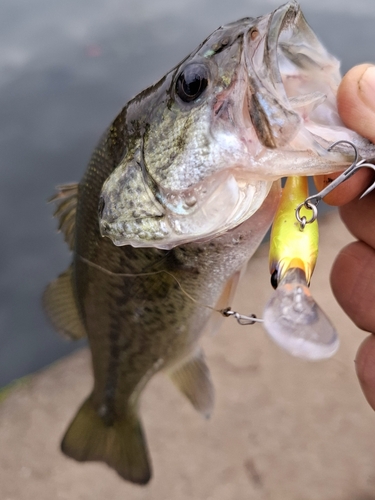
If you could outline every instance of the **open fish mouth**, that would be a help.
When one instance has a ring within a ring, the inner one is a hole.
[[[337,88],[341,79],[339,61],[327,52],[306,21],[297,2],[291,1],[263,18],[250,30],[246,40],[247,44],[244,52],[249,80],[248,107],[250,118],[259,140],[265,148],[259,158],[270,159],[274,156],[270,150],[277,148],[280,155],[279,161],[275,162],[271,172],[263,170],[261,160],[257,169],[257,161],[252,162],[254,173],[258,172],[260,177],[271,174],[275,178],[290,175],[313,175],[335,171],[345,168],[353,155],[349,147],[341,145],[332,152],[327,151],[331,144],[340,140],[349,140],[361,147],[367,142],[345,127],[338,114],[336,102]]]

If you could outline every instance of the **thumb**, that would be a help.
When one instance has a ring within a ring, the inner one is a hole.
[[[337,103],[340,116],[346,126],[352,129],[373,142],[375,141],[375,66],[368,64],[362,64],[351,69],[344,77],[339,87],[337,97]]]

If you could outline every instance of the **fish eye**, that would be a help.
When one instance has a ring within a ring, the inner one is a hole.
[[[270,281],[273,288],[276,289],[278,285],[278,271],[276,268],[271,275]]]
[[[196,100],[200,96],[202,95],[208,84],[208,78],[209,76],[207,67],[202,64],[190,64],[183,69],[178,78],[176,84],[176,93],[182,101],[189,103]]]

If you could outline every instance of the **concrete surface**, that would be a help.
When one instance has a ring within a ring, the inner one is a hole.
[[[153,461],[154,477],[148,487],[140,487],[127,484],[105,465],[99,463],[79,464],[63,456],[59,450],[59,441],[67,425],[92,384],[88,351],[84,350],[59,362],[12,389],[0,405],[0,500],[188,500],[285,500],[375,500],[375,417],[362,396],[355,374],[353,361],[357,347],[365,335],[346,318],[332,297],[328,280],[330,266],[339,248],[351,239],[336,214],[328,214],[321,223],[321,251],[312,285],[312,293],[336,325],[341,337],[341,348],[333,359],[318,363],[308,363],[291,357],[272,344],[260,326],[240,327],[231,319],[226,319],[218,335],[205,338],[203,342],[216,387],[217,399],[214,415],[209,421],[203,420],[163,375],[155,377],[145,392],[142,403],[142,416]],[[233,305],[240,313],[256,312],[259,316],[271,291],[267,266],[267,249],[263,246],[251,262]]]

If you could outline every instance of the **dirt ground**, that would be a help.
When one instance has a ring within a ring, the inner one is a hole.
[[[329,214],[322,219],[320,255],[312,283],[312,292],[336,326],[341,339],[341,348],[333,359],[316,363],[303,362],[283,352],[270,341],[260,326],[239,327],[233,319],[226,319],[219,333],[204,339],[203,343],[216,388],[216,404],[213,416],[207,421],[201,418],[163,375],[155,377],[145,391],[142,401],[142,416],[153,462],[154,477],[147,487],[134,486],[123,481],[103,463],[80,464],[63,456],[59,450],[59,442],[64,430],[81,402],[89,392],[92,383],[88,350],[83,350],[55,364],[15,387],[0,405],[0,500],[169,500],[375,500],[375,416],[362,395],[354,371],[355,352],[364,335],[345,316],[333,299],[329,286],[329,269],[338,249],[351,240],[336,214]],[[241,312],[261,315],[263,307],[271,292],[267,263],[267,248],[263,246],[252,260],[232,307]]]

